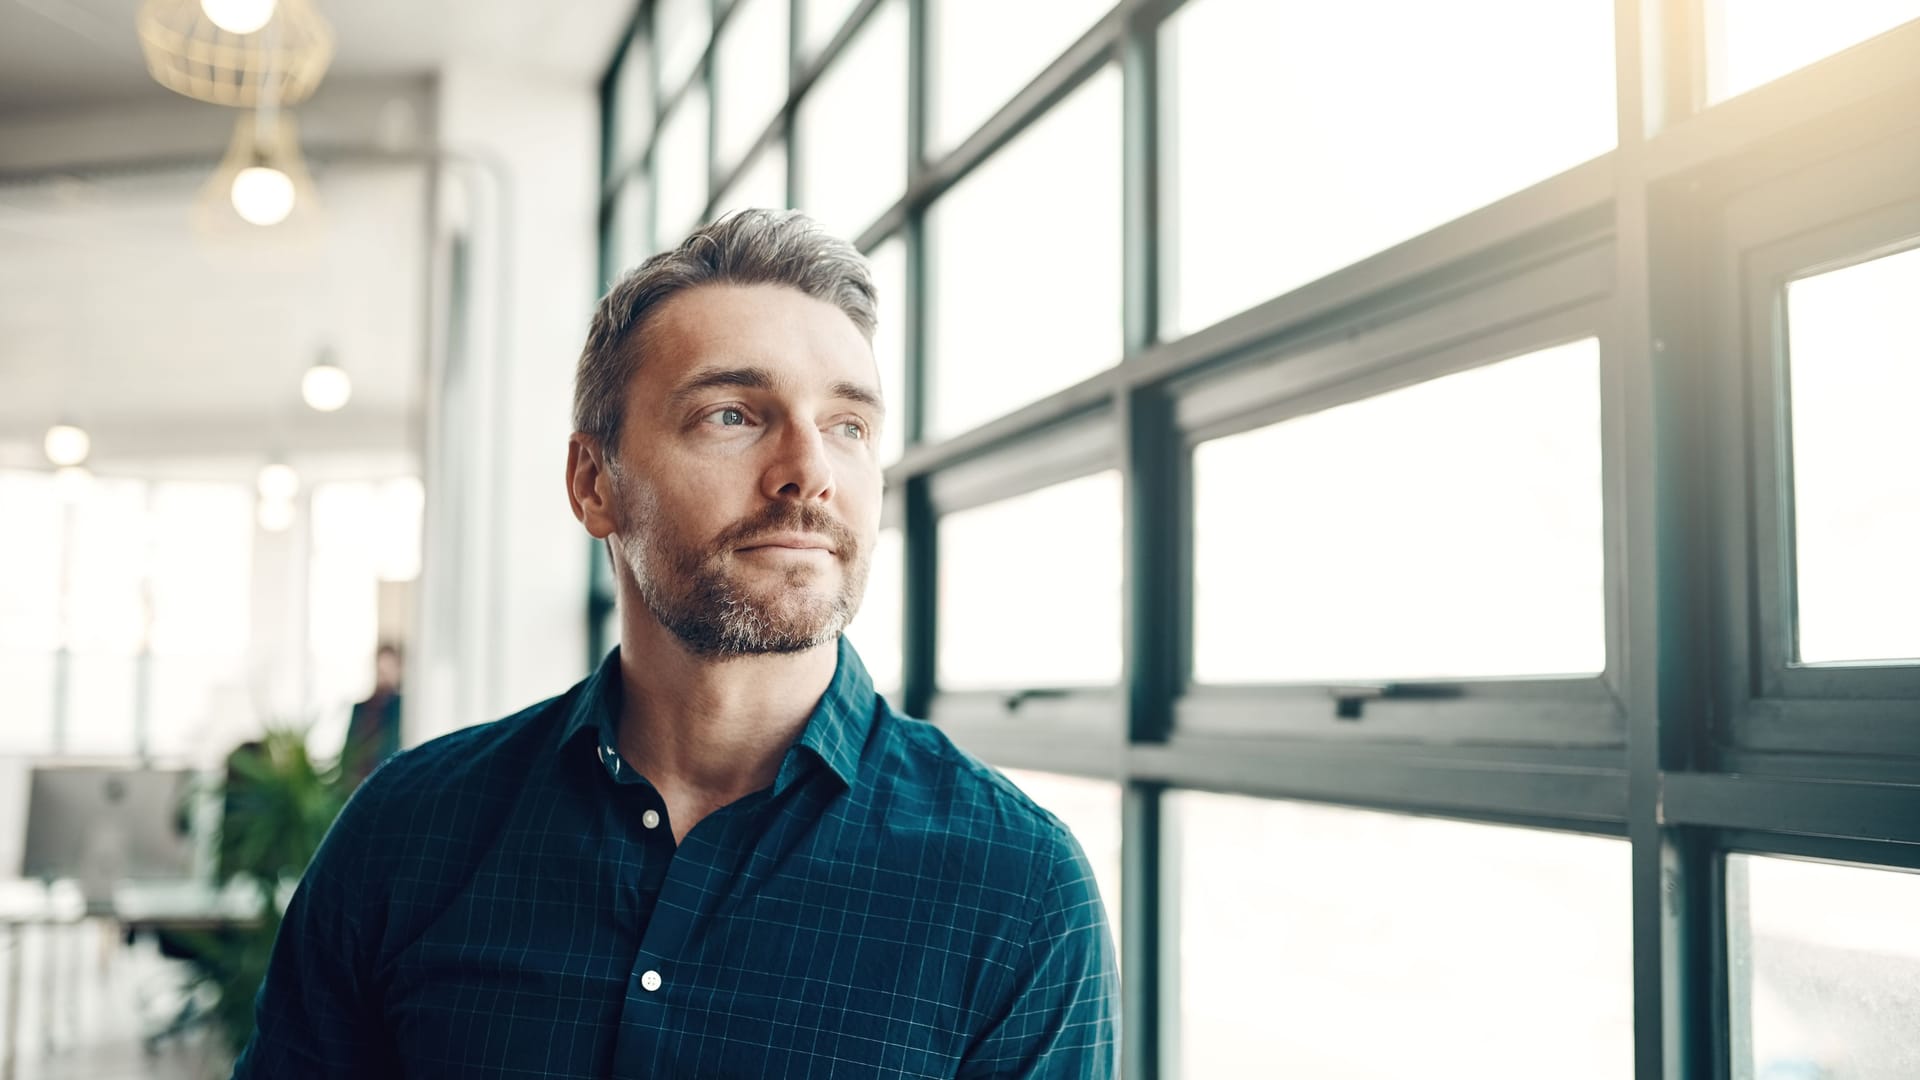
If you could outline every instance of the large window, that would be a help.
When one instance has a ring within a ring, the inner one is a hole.
[[[243,484],[98,478],[67,484],[47,473],[0,472],[0,518],[10,523],[0,555],[0,664],[9,711],[0,747],[25,754],[180,755],[200,747],[222,699],[243,688],[252,617],[251,566],[255,525],[252,495]]]
[[[1121,352],[1119,219],[1120,91],[1118,72],[1108,68],[965,179],[932,208],[927,222],[934,253],[929,307],[928,361],[933,384],[929,403],[934,434],[954,434],[1074,382],[1118,360]],[[1063,274],[1055,260],[1061,252],[1073,252],[1074,272]]]
[[[1920,320],[1920,4],[1902,0],[1819,5],[1755,0],[1362,0],[1341,5],[1224,0],[649,0],[603,86],[611,169],[602,201],[610,262],[629,262],[638,236],[664,245],[704,214],[789,199],[867,254],[881,298],[875,357],[888,403],[886,520],[854,641],[887,695],[1002,771],[1073,829],[1098,879],[1123,955],[1125,1073],[1134,1080],[1260,1076],[1879,1078],[1915,1073],[1911,945],[1901,937],[1920,845],[1920,440]]]
[[[1265,682],[1546,675],[1599,672],[1605,662],[1599,350],[1591,338],[1441,378],[1200,445],[1194,460],[1194,678],[1207,682]]]
[[[1165,317],[1169,330],[1193,330],[1414,236],[1608,150],[1615,142],[1613,10],[1608,0],[1476,0],[1438,5],[1371,0],[1334,4],[1278,4],[1257,0],[1192,0],[1162,30],[1172,116],[1161,145],[1172,193]]]
[[[1380,1077],[1447,1075],[1456,1063],[1470,1062],[1473,1077],[1531,1080],[1545,1072],[1572,1080],[1611,1080],[1631,1072],[1632,1011],[1628,849],[1621,841],[1196,793],[1174,795],[1167,826],[1178,917],[1179,1076],[1282,1075]],[[1375,1037],[1384,1018],[1391,1018],[1392,1038]]]

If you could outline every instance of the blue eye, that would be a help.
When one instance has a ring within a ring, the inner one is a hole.
[[[737,408],[729,407],[716,410],[709,417],[720,418],[716,421],[722,426],[740,426],[746,424],[746,418],[743,411]]]
[[[845,430],[848,436],[855,439],[864,440],[866,436],[865,428],[858,421],[849,421],[841,425]]]

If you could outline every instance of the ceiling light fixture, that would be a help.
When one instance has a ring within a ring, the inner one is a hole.
[[[272,19],[276,9],[275,0],[200,0],[200,7],[204,15],[218,27],[233,34],[244,35],[258,31]]]
[[[324,358],[305,372],[301,386],[303,399],[311,408],[321,412],[333,412],[343,407],[351,397],[352,389],[351,379],[345,370]]]
[[[230,198],[235,211],[251,225],[269,226],[281,223],[292,211],[296,201],[295,185],[288,174],[269,165],[253,165],[240,169],[229,186]]]
[[[61,467],[78,466],[85,460],[90,452],[90,436],[78,426],[62,423],[50,427],[45,436],[43,446],[46,457],[53,465]]]
[[[138,35],[151,75],[164,87],[197,100],[224,106],[253,107],[269,102],[283,107],[297,104],[312,96],[331,62],[334,45],[333,31],[308,0],[144,0],[136,17]]]

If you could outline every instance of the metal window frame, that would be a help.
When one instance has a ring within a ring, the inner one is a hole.
[[[1716,434],[1723,517],[1745,516],[1749,529],[1746,544],[1728,544],[1721,577],[1721,691],[1727,703],[1726,744],[1745,749],[1920,757],[1920,663],[1799,665],[1791,655],[1795,604],[1791,438],[1785,289],[1791,281],[1920,246],[1920,147],[1898,142],[1865,146],[1771,180],[1727,201],[1719,270],[1723,307],[1718,319],[1730,381],[1744,381],[1745,413],[1723,417]],[[1920,760],[1908,774],[1920,779]]]
[[[906,241],[907,453],[887,470],[889,520],[905,524],[904,705],[993,763],[1109,780],[1121,787],[1124,1070],[1135,1079],[1172,1074],[1177,1046],[1177,883],[1169,881],[1162,793],[1189,788],[1625,837],[1631,842],[1635,1077],[1732,1077],[1725,855],[1736,850],[1920,869],[1920,780],[1906,738],[1886,714],[1850,725],[1848,710],[1915,708],[1905,682],[1889,696],[1755,698],[1733,710],[1726,628],[1759,585],[1728,567],[1756,544],[1743,476],[1728,484],[1728,447],[1741,462],[1754,418],[1716,421],[1715,404],[1746,392],[1746,354],[1737,347],[1741,263],[1728,262],[1728,219],[1758,187],[1848,153],[1910,141],[1916,122],[1902,119],[1920,90],[1920,20],[1709,107],[1700,0],[1614,0],[1619,138],[1615,150],[1217,323],[1163,340],[1160,269],[1173,238],[1162,152],[1172,146],[1159,28],[1184,0],[1120,0],[968,138],[935,161],[927,158],[929,0],[902,0],[908,8],[908,180],[905,192],[856,239],[863,251],[898,233]],[[1536,329],[1572,312],[1601,338],[1609,670],[1590,685],[1485,687],[1429,716],[1373,724],[1367,738],[1325,721],[1273,725],[1273,696],[1189,686],[1191,458],[1196,436],[1253,422],[1253,409],[1202,417],[1207,389],[1355,332],[1410,335],[1370,377],[1334,364],[1262,396],[1267,417],[1416,373],[1417,357],[1460,346],[1445,324],[1506,287],[1515,324]],[[926,434],[927,209],[946,191],[1109,62],[1123,72],[1123,357],[1113,367],[968,431],[933,442]],[[1118,686],[1057,696],[939,693],[934,685],[939,514],[1087,472],[1094,460],[1122,473],[1124,581],[1122,675]],[[802,0],[792,0],[789,99],[738,168],[709,177],[709,197],[724,191],[770,140],[786,140],[791,194],[804,151],[792,136],[796,107],[884,0],[861,0],[818,56],[801,56]],[[1610,722],[1552,720],[1603,685],[1612,698]],[[1845,183],[1815,193],[1837,210],[1802,227],[1856,214]],[[626,175],[652,168],[652,139],[637,162],[607,179],[603,223]],[[715,0],[714,32],[695,78],[709,77],[712,50],[735,6]],[[686,89],[653,94],[655,126]],[[1111,453],[1094,453],[1072,431],[1103,431]],[[1570,303],[1552,282],[1590,282]],[[1256,722],[1208,726],[1237,709]],[[1569,279],[1568,258],[1591,264]]]

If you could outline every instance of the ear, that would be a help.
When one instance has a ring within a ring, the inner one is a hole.
[[[592,436],[577,432],[570,435],[567,459],[567,488],[570,505],[576,517],[594,539],[604,539],[616,529],[617,519],[613,481],[604,450]]]

